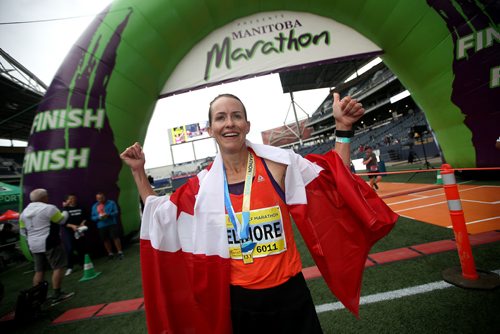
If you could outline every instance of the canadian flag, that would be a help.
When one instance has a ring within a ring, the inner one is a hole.
[[[201,172],[172,195],[160,197],[150,196],[146,199],[141,229],[141,263],[147,324],[149,333],[231,333],[229,286],[230,259],[225,218],[222,158],[218,155],[210,168]],[[285,184],[286,202],[292,216],[328,286],[335,295],[351,312],[358,315],[362,274],[369,250],[375,242],[387,234],[398,218],[366,183],[347,169],[338,155],[333,151],[323,155],[309,155],[305,159],[291,151],[247,142],[247,146],[252,148],[257,156],[287,165]]]

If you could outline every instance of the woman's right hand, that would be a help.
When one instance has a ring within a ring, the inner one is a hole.
[[[145,160],[145,155],[140,144],[137,142],[130,146],[124,151],[120,155],[120,157],[126,165],[127,164],[133,171],[144,170]]]
[[[147,177],[144,169],[145,161],[145,155],[140,144],[136,142],[120,154],[120,158],[131,168],[133,176],[140,194],[142,200],[145,204],[148,196],[155,196],[156,194],[152,188]]]

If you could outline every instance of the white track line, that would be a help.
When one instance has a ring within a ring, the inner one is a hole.
[[[366,296],[360,298],[360,305],[369,304],[384,301],[392,300],[437,290],[453,287],[454,285],[448,283],[443,281],[434,282],[422,285],[386,292]],[[334,311],[345,308],[339,301],[334,303],[330,303],[318,305],[316,307],[316,312],[321,313],[330,311]],[[500,269],[492,271],[497,274],[500,274]]]
[[[444,190],[442,193],[434,195],[427,196],[423,198],[417,198],[405,200],[397,202],[390,203],[388,204],[389,206],[394,205],[401,204],[409,202],[418,201],[420,200],[427,199],[435,197],[444,196]],[[477,186],[479,187],[475,187],[466,189],[459,189],[459,192],[462,192],[476,189],[485,187],[487,186]],[[440,188],[436,189],[432,189],[435,190],[439,190]]]
[[[480,201],[476,200],[462,199],[460,200],[463,202],[470,202],[475,203],[486,204],[495,205],[500,204],[500,201],[490,202]]]
[[[466,225],[469,225],[482,222],[496,219],[500,219],[500,216],[495,216],[497,217],[492,217],[479,220],[468,222],[467,221]],[[446,227],[448,228],[453,228],[453,226],[451,225],[449,226]]]
[[[442,202],[438,202],[425,205],[418,206],[405,209],[397,210],[393,211],[397,213],[413,210],[416,209],[424,208],[441,204],[446,203],[448,202],[446,201],[440,201]]]
[[[418,201],[431,198],[433,197],[442,196],[444,195],[444,191],[442,194],[432,195],[433,196],[428,196],[417,198],[410,199],[406,200],[404,200],[397,202],[390,203],[388,204],[389,206],[393,205],[402,204],[404,203]]]
[[[411,194],[407,194],[407,196],[411,196],[422,199],[429,197],[425,195]]]

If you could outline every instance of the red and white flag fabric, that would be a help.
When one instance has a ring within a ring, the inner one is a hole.
[[[150,196],[146,200],[141,228],[141,264],[147,323],[149,333],[231,333],[229,286],[230,259],[225,218],[223,168],[222,158],[218,155],[210,168],[201,172],[172,195],[160,197]],[[310,155],[303,158],[292,151],[247,142],[257,156],[287,165],[285,181],[285,197],[291,214],[328,286],[338,299],[354,314],[358,314],[362,274],[368,253],[373,244],[389,232],[397,219],[397,215],[390,209],[362,179],[352,174],[344,165],[340,157],[334,151],[323,155]]]

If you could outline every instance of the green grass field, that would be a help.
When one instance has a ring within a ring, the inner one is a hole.
[[[500,288],[493,291],[473,291],[452,287],[442,290],[361,306],[359,320],[345,310],[325,312],[319,315],[325,333],[428,333],[433,331],[439,333],[495,333],[500,327]],[[49,323],[68,309],[142,297],[139,263],[139,244],[131,244],[125,251],[126,257],[123,261],[100,259],[94,261],[95,269],[103,273],[97,278],[86,282],[78,282],[82,275],[81,269],[65,279],[63,289],[77,292],[75,297],[54,307],[35,323],[25,325],[15,330],[16,333],[110,333],[146,333],[145,319],[143,311],[98,319],[78,321],[74,323],[54,326]],[[365,271],[362,296],[411,287],[441,280],[441,270],[460,264],[456,252],[447,252],[368,268]],[[374,252],[430,241],[451,238],[450,230],[402,219],[391,234],[375,246]],[[23,264],[0,274],[0,279],[6,287],[7,292],[0,308],[2,314],[12,309],[18,291],[30,285],[32,274],[30,264]],[[487,270],[500,269],[500,242],[477,247],[473,249],[477,266]],[[318,278],[308,282],[316,305],[337,301],[329,291],[322,279]],[[306,267],[309,260],[305,255],[304,260]]]
[[[500,329],[500,289],[488,291],[465,290],[454,286],[442,289],[360,306],[360,320],[344,309],[323,312],[318,315],[325,333],[498,333]],[[93,259],[95,270],[103,273],[98,278],[84,282],[77,281],[84,275],[80,268],[63,281],[63,290],[76,292],[75,297],[52,308],[44,314],[42,318],[30,324],[23,324],[15,328],[0,327],[0,333],[93,333],[146,333],[145,316],[142,311],[59,325],[51,325],[51,321],[69,309],[142,297],[138,242],[126,246],[124,260]],[[444,269],[460,265],[456,251],[452,251],[366,268],[363,282],[362,297],[402,289],[407,289],[434,282],[442,281],[441,273]],[[374,246],[372,253],[434,241],[453,238],[451,230],[400,217],[394,229],[389,235]],[[21,263],[0,273],[0,281],[5,285],[5,296],[0,305],[0,316],[12,310],[19,291],[30,286],[32,278],[32,263]],[[500,241],[472,248],[478,269],[491,270],[500,269]],[[318,278],[307,282],[316,305],[337,302],[336,298],[331,294],[322,279]],[[298,238],[298,244],[305,268],[314,264],[306,250],[302,241]],[[435,183],[435,173],[421,173],[413,177],[420,183]]]

